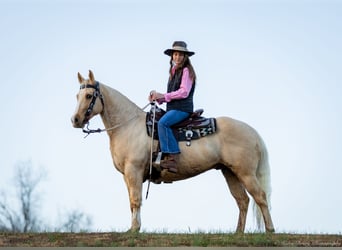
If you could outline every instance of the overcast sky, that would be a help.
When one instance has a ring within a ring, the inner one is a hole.
[[[305,1],[257,1],[123,1],[96,0],[81,1],[71,0],[37,1],[0,0],[0,69],[1,75],[0,188],[12,193],[11,179],[14,167],[18,162],[30,160],[34,166],[47,168],[49,178],[42,185],[42,216],[53,224],[61,210],[78,209],[93,217],[93,231],[124,231],[130,227],[130,213],[127,190],[121,174],[113,167],[106,133],[93,135],[85,139],[81,130],[72,127],[70,118],[75,109],[78,89],[77,72],[87,75],[89,69],[93,70],[96,79],[118,90],[142,108],[147,104],[147,94],[153,89],[165,92],[170,59],[162,53],[176,40],[186,40],[189,49],[197,53],[191,58],[198,77],[195,99],[195,108],[204,108],[206,116],[228,116],[246,122],[258,131],[266,143],[270,156],[272,192],[272,217],[277,232],[341,233],[342,225],[341,213],[342,209],[341,181],[342,177],[342,97],[342,72],[341,68],[342,48],[342,2],[337,0]],[[170,184],[152,185],[148,200],[143,200],[142,215],[142,229],[146,231],[166,230],[170,232],[209,231],[235,231],[239,211],[220,171],[213,170],[194,178]],[[248,214],[247,231],[256,230],[251,209]],[[94,128],[103,127],[100,119],[96,118],[91,123]],[[143,197],[147,186],[145,182]]]

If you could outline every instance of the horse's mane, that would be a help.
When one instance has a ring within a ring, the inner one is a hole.
[[[102,92],[104,96],[104,103],[105,101],[107,108],[106,106],[107,110],[108,108],[115,113],[120,112],[120,113],[124,112],[128,114],[138,114],[142,112],[141,108],[139,107],[126,96],[117,90],[109,86],[102,83],[100,83],[101,94]]]

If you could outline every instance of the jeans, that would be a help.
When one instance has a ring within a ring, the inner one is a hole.
[[[190,114],[189,113],[177,110],[171,110],[167,112],[166,112],[159,121],[158,124],[158,132],[160,143],[161,150],[163,153],[176,154],[180,153],[180,148],[179,150],[178,142],[175,138],[171,128],[170,129],[171,126],[176,124],[187,118]]]

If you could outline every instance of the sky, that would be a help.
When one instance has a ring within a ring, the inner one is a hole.
[[[0,57],[1,86],[0,161],[0,189],[10,193],[15,191],[12,180],[15,166],[20,162],[31,161],[33,166],[45,168],[48,174],[47,180],[41,183],[40,190],[42,196],[41,215],[50,224],[57,223],[59,213],[67,209],[76,209],[90,215],[93,221],[92,230],[101,232],[129,230],[131,220],[127,190],[122,176],[113,166],[110,154],[108,138],[106,133],[91,135],[85,139],[81,130],[73,128],[70,119],[76,107],[76,96],[79,87],[77,71],[86,76],[91,68],[97,80],[120,91],[140,107],[145,107],[150,90],[165,91],[168,76],[169,58],[162,53],[176,40],[186,40],[189,50],[197,52],[191,59],[198,78],[195,96],[195,108],[203,108],[206,117],[228,116],[245,122],[255,128],[265,141],[269,154],[271,170],[272,202],[271,212],[276,232],[341,234],[342,188],[342,131],[342,72],[341,68],[342,48],[342,2],[331,0],[286,0],[168,1],[48,0],[0,0],[0,32],[1,36]],[[170,184],[151,185],[148,200],[144,199],[141,214],[143,231],[192,232],[200,231],[213,232],[217,231],[230,232],[235,230],[238,217],[238,208],[220,171],[212,170],[196,177]],[[248,213],[246,229],[251,232],[256,230],[252,209]],[[101,119],[97,117],[90,122],[93,128],[103,127]],[[145,198],[147,181],[142,192]]]

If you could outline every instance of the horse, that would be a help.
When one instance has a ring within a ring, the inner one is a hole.
[[[232,194],[235,199],[239,209],[239,215],[236,233],[244,233],[249,202],[248,192],[254,200],[255,217],[259,228],[264,226],[266,232],[275,232],[269,208],[271,187],[270,182],[270,170],[266,146],[259,134],[250,126],[243,122],[227,117],[216,117],[217,132],[192,142],[190,148],[183,143],[179,143],[181,152],[178,164],[178,173],[170,173],[165,169],[161,171],[159,177],[152,182],[159,183],[163,182],[168,183],[193,177],[211,169],[220,169]],[[140,210],[142,202],[142,192],[143,182],[148,179],[150,169],[151,145],[156,151],[158,144],[157,140],[152,141],[146,131],[146,112],[118,91],[95,80],[94,73],[90,69],[87,80],[78,72],[78,80],[80,84],[80,89],[77,95],[77,105],[71,121],[74,128],[84,128],[91,118],[99,114],[105,127],[110,140],[110,150],[114,166],[123,176],[128,190],[131,214],[131,226],[129,231],[139,232],[141,225]]]

